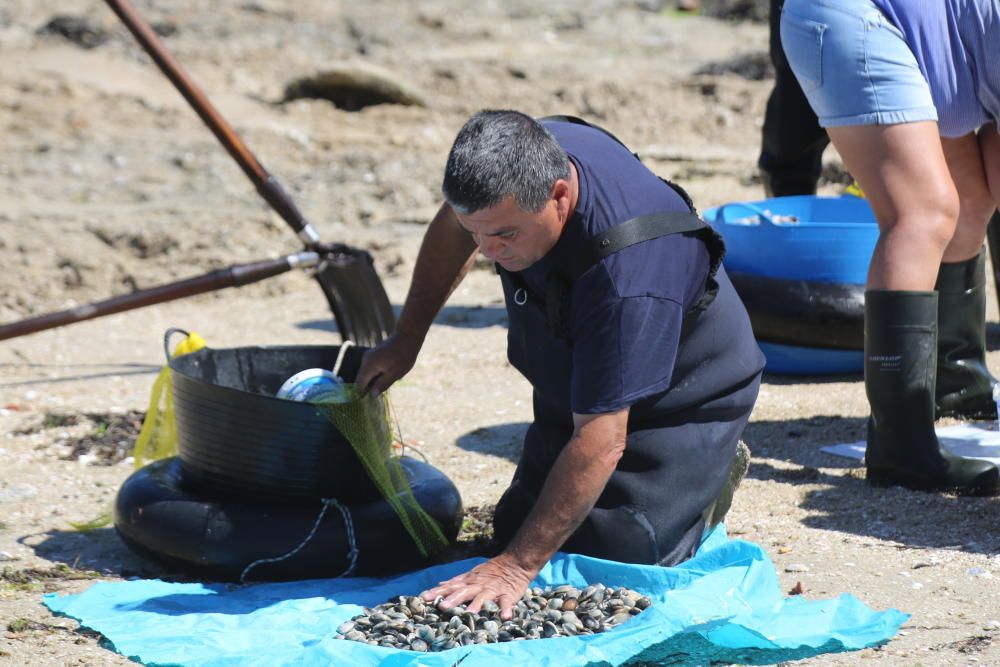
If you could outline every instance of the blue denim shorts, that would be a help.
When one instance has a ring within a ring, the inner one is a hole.
[[[857,125],[888,125],[938,119],[930,88],[902,34],[870,0],[786,0],[780,23],[781,40],[788,61],[822,127]]]

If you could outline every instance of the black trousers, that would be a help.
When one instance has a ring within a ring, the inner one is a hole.
[[[780,15],[784,0],[770,0],[770,56],[776,72],[775,84],[767,104],[762,135],[762,147],[758,163],[765,186],[773,196],[815,194],[822,166],[822,154],[829,141],[826,131],[819,126],[817,118],[810,106],[787,61],[780,41]]]

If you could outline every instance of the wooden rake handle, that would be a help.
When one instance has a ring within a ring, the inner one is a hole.
[[[41,315],[8,324],[0,324],[0,341],[74,323],[97,318],[221,289],[246,285],[278,275],[297,268],[315,267],[320,261],[319,255],[308,250],[292,255],[219,269],[205,274],[60,311]]]
[[[107,3],[161,70],[174,85],[252,182],[261,196],[291,227],[308,248],[319,243],[319,235],[309,223],[277,180],[270,175],[198,86],[194,82],[150,26],[127,0],[106,0]]]

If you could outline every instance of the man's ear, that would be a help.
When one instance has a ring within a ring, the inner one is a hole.
[[[551,198],[555,200],[560,217],[568,217],[571,189],[568,181],[564,179],[557,179],[553,185],[551,191]]]
[[[561,197],[568,197],[570,189],[568,181],[565,179],[557,179],[553,184],[550,193],[550,197],[557,199]]]

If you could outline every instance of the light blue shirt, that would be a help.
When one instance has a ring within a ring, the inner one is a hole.
[[[902,33],[928,83],[939,118],[939,129],[942,136],[955,137],[974,131],[982,125],[1000,119],[1000,0],[873,0],[875,4]]]

